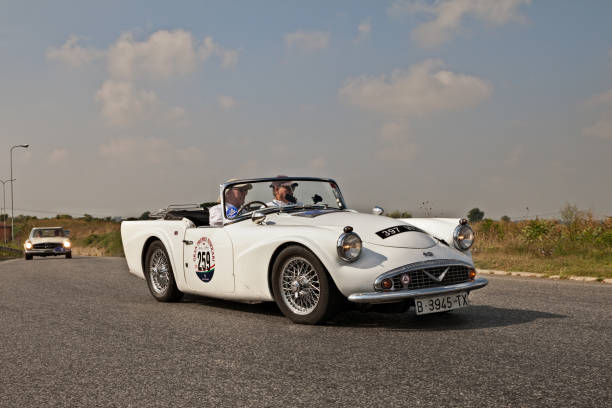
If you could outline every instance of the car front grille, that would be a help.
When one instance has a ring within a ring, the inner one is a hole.
[[[54,243],[46,242],[48,243],[43,243],[33,244],[33,249],[53,249],[57,247],[62,247],[63,244],[61,243]]]
[[[460,283],[469,281],[469,267],[462,265],[445,265],[441,266],[431,267],[413,270],[405,273],[409,273],[410,281],[408,285],[403,285],[401,281],[401,272],[391,278],[393,282],[393,291],[402,290],[408,290],[434,287],[438,287]],[[446,271],[444,278],[439,282],[428,276],[425,272],[427,272],[438,279],[443,272]]]

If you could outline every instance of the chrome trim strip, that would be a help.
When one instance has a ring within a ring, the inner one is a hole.
[[[399,267],[378,276],[374,283],[374,288],[377,289],[382,290],[381,282],[385,279],[393,277],[399,274],[421,269],[427,268],[449,266],[466,266],[475,269],[474,265],[465,261],[454,259],[439,259],[437,260],[431,260],[413,263]]]
[[[432,296],[462,291],[466,290],[469,291],[481,288],[488,284],[488,280],[484,278],[480,278],[473,281],[440,287],[436,287],[390,292],[380,292],[358,293],[349,295],[347,300],[357,303],[388,303],[421,297]]]

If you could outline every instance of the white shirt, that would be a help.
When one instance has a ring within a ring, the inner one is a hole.
[[[269,207],[278,207],[297,206],[302,206],[304,205],[300,202],[299,201],[295,203],[286,203],[282,201],[275,199],[274,199],[270,202],[269,202],[265,204]]]
[[[223,209],[221,204],[218,204],[214,206],[209,208],[209,224],[212,226],[222,226],[223,224]]]

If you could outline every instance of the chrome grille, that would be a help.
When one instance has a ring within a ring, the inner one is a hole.
[[[61,243],[54,243],[46,242],[48,243],[43,243],[33,244],[33,249],[53,249],[57,247],[62,247],[63,244]]]
[[[414,270],[407,272],[410,277],[410,283],[405,287],[401,282],[400,278],[403,273],[399,273],[391,278],[393,282],[393,290],[408,290],[433,287],[437,287],[460,283],[469,281],[469,267],[462,265],[444,265],[442,266],[432,267]],[[441,282],[435,281],[425,274],[425,271],[438,278],[448,267],[448,271]]]

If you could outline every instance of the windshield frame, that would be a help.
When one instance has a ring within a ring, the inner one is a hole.
[[[226,217],[225,206],[225,197],[224,193],[227,188],[233,185],[240,184],[252,183],[271,182],[279,180],[287,180],[299,182],[304,181],[321,182],[335,185],[338,195],[337,199],[339,200],[341,208],[332,208],[337,211],[343,211],[348,209],[339,186],[337,182],[331,178],[305,177],[269,177],[265,178],[255,178],[235,180],[221,184],[220,189],[221,206],[224,220],[224,225],[232,224],[246,219],[250,219],[253,212],[230,219]],[[297,210],[301,210],[315,208],[323,208],[323,205],[308,205],[304,206],[287,206],[276,208],[271,208],[271,207],[259,209],[266,214],[276,212],[294,212]]]
[[[62,227],[36,227],[31,230],[29,238],[58,238],[67,239],[65,231]],[[41,231],[41,230],[45,231],[46,230],[52,230],[54,231],[59,230],[61,235],[57,236],[45,237],[46,236],[40,237],[36,237],[35,234],[37,231]]]

